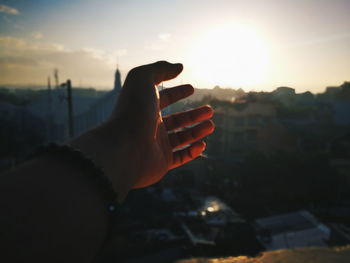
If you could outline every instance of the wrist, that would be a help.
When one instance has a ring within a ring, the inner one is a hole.
[[[121,160],[120,145],[118,145],[119,137],[117,133],[113,133],[110,129],[106,124],[103,124],[82,134],[78,137],[70,141],[69,144],[74,148],[81,151],[93,160],[103,171],[105,175],[112,183],[113,189],[117,192],[119,201],[120,203],[126,197],[127,193],[131,190],[132,186],[131,182],[128,181],[129,176],[124,176],[128,174],[123,167]],[[109,135],[113,134],[113,136]]]
[[[71,174],[83,174],[85,178],[89,177],[89,181],[95,185],[95,188],[99,188],[100,195],[107,201],[108,205],[108,210],[112,212],[116,207],[116,201],[118,200],[116,191],[113,188],[111,180],[107,178],[105,174],[100,167],[96,165],[95,161],[88,156],[84,153],[79,150],[68,145],[61,145],[52,143],[44,147],[40,147],[35,154],[34,157],[46,157],[48,161],[53,160],[60,163],[60,167],[64,166],[70,170]]]

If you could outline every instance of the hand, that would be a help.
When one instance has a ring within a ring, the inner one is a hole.
[[[156,63],[142,66],[132,69],[127,76],[118,101],[113,113],[107,122],[90,132],[88,136],[90,147],[82,147],[82,141],[78,139],[72,144],[94,158],[103,168],[106,174],[112,181],[118,192],[122,194],[133,188],[139,188],[151,185],[159,181],[169,170],[184,164],[198,157],[205,150],[205,143],[201,139],[214,131],[214,123],[208,119],[213,115],[213,110],[208,106],[200,107],[189,111],[162,117],[160,110],[175,102],[192,94],[194,90],[191,85],[183,85],[163,90],[159,93],[156,87],[160,82],[175,78],[183,69],[182,64],[171,64],[165,61],[161,61]],[[194,126],[183,130],[177,130],[187,126]],[[202,122],[196,126],[192,125]]]

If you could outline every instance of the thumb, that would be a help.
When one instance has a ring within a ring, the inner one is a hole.
[[[155,63],[141,66],[132,69],[127,76],[124,84],[116,107],[112,117],[132,119],[136,129],[155,129],[156,122],[159,117],[159,93],[155,86],[164,81],[172,79],[179,75],[183,69],[183,67],[181,63],[174,64],[164,61],[160,61]],[[151,132],[155,135],[154,131]]]

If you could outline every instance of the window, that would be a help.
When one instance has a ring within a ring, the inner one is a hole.
[[[257,139],[257,131],[255,130],[247,130],[246,133],[246,137],[247,141],[256,141]]]

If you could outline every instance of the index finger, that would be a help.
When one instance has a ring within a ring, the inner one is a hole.
[[[176,102],[193,94],[194,93],[194,89],[191,85],[187,84],[188,85],[182,85],[171,88],[164,89],[159,92],[160,99],[160,109],[167,107],[167,106]]]
[[[174,78],[180,74],[183,70],[183,66],[181,63],[177,63],[173,64],[166,61],[159,61],[157,62],[137,67],[132,69],[128,74],[125,81],[126,83],[130,81],[134,82],[135,81],[140,81],[140,79],[148,82],[150,81],[152,85],[157,85],[163,81],[166,81]]]
[[[145,66],[149,66],[153,75],[153,81],[155,85],[157,85],[163,81],[166,81],[174,78],[179,75],[182,71],[184,66],[180,63],[173,64],[166,61],[158,61],[158,62],[151,64]]]

